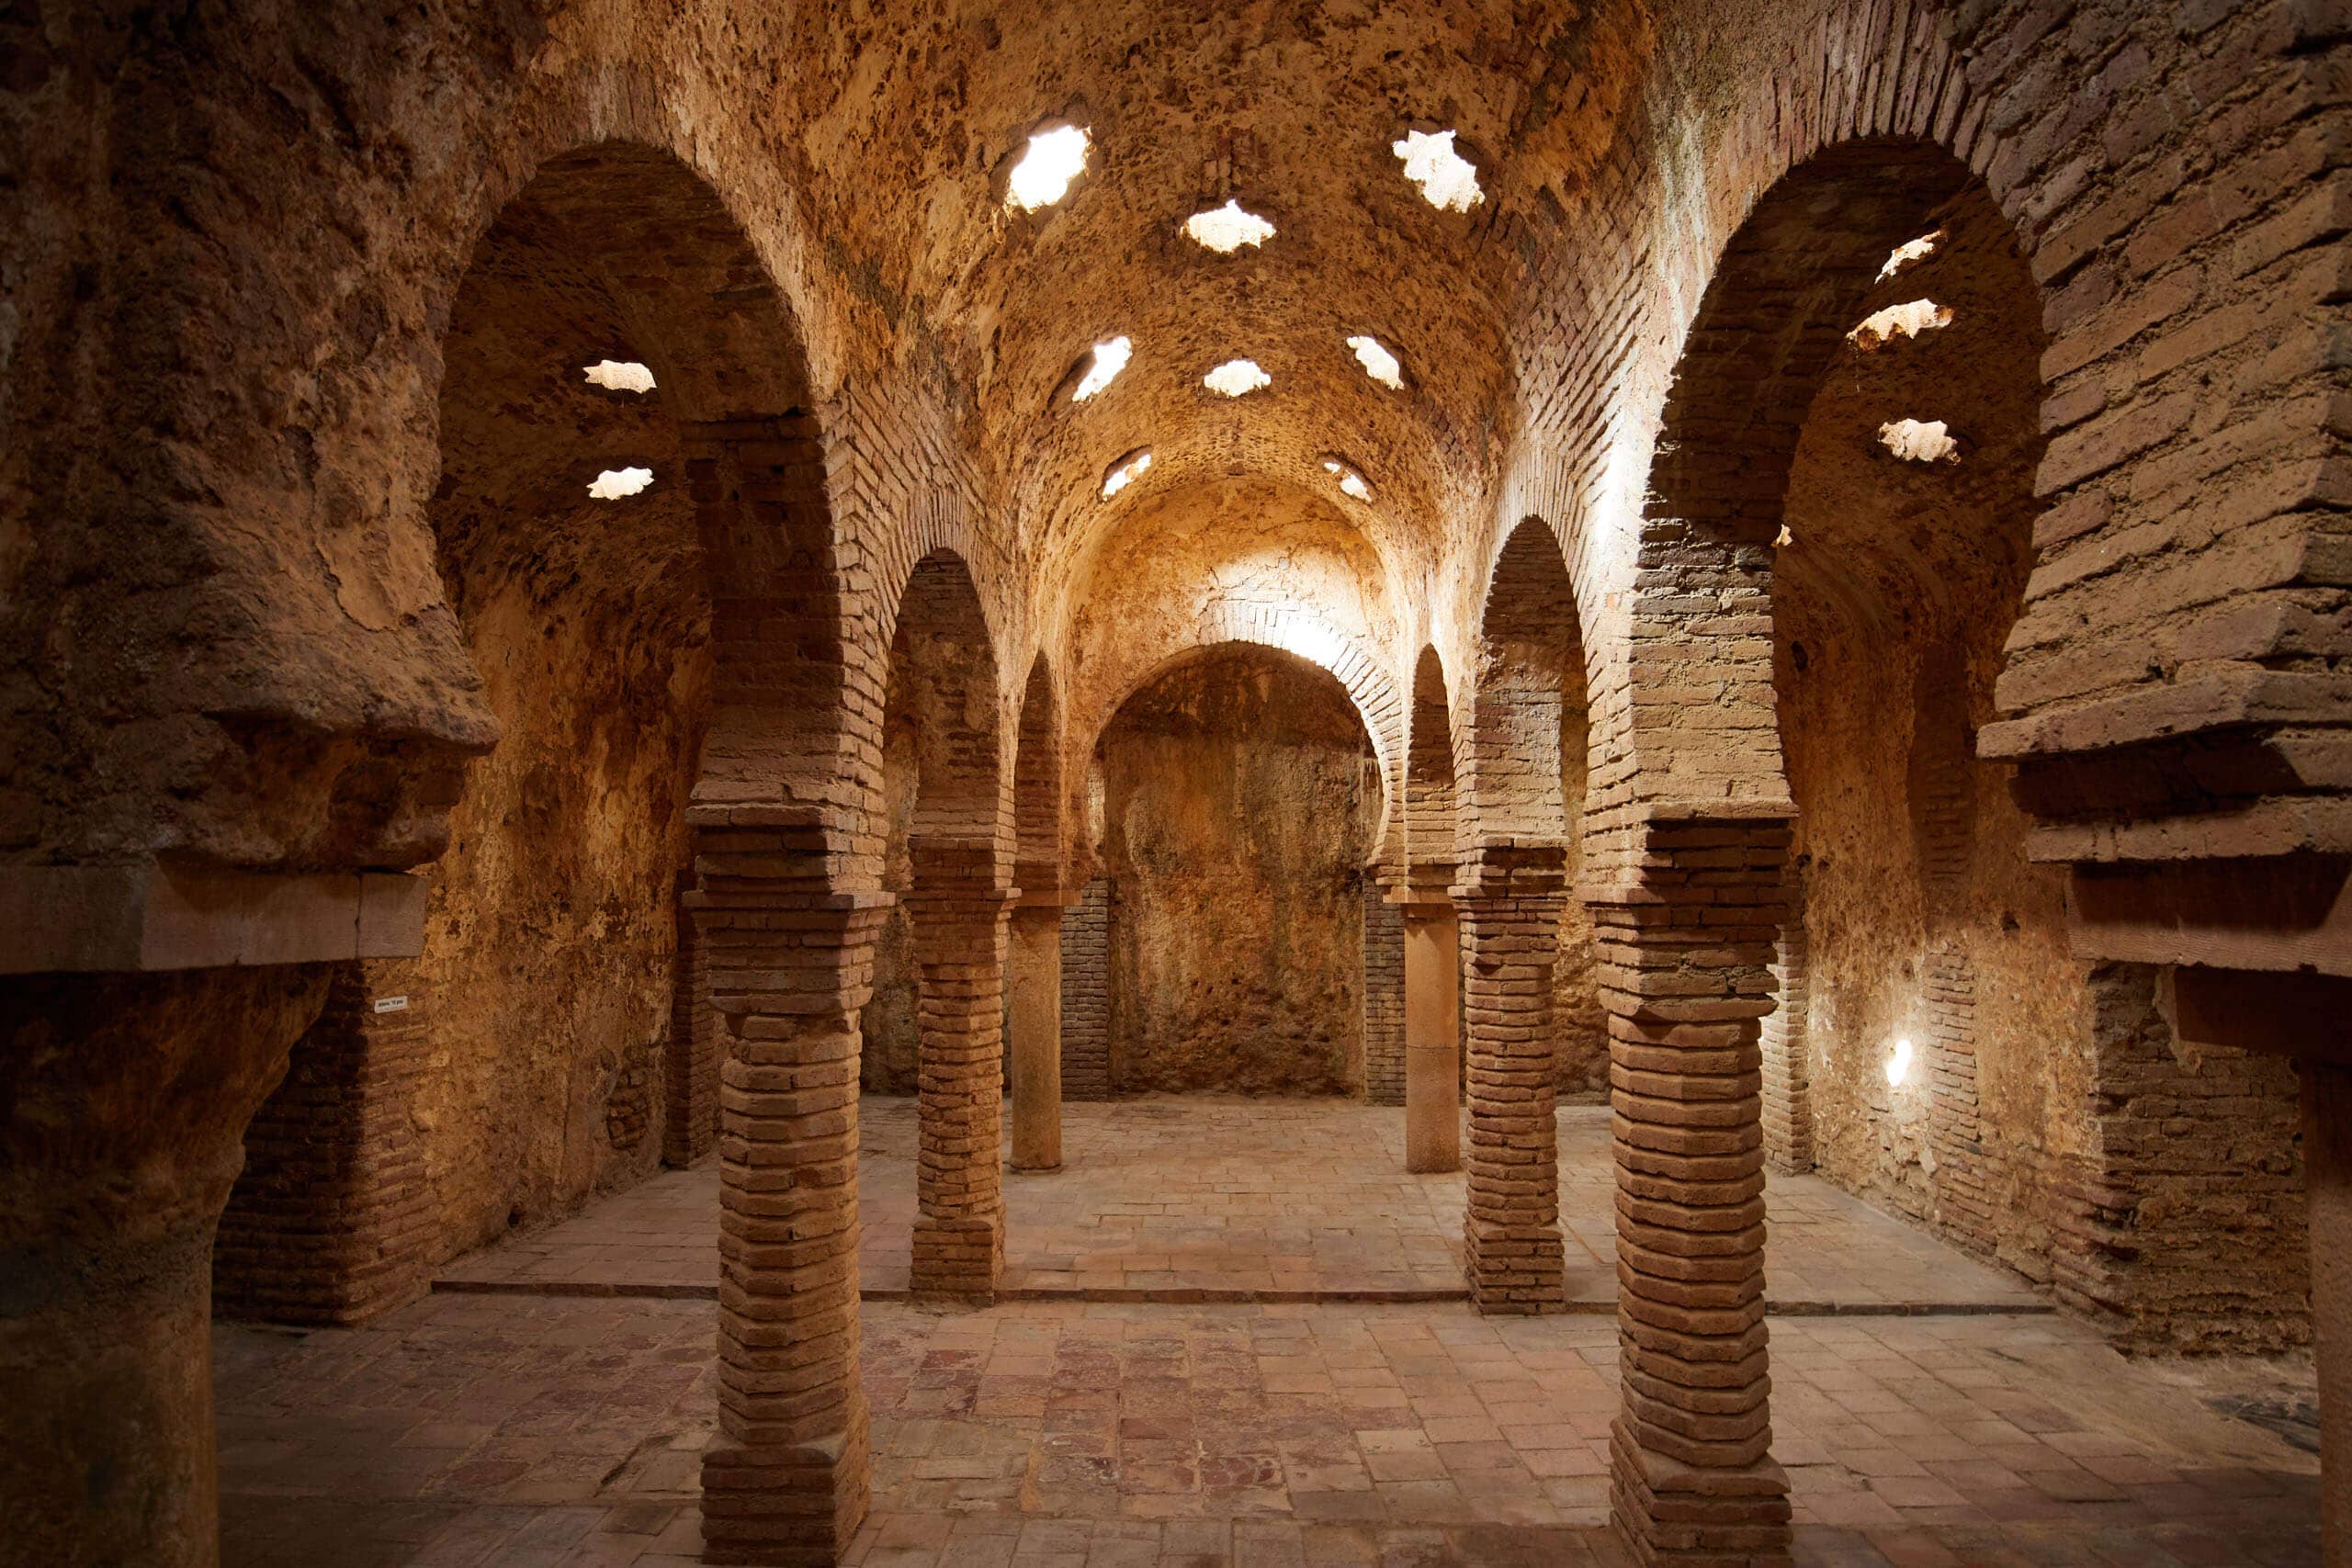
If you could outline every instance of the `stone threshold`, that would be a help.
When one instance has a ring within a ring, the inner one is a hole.
[[[1134,1304],[1397,1304],[1470,1301],[1468,1288],[1285,1290],[1199,1287],[1133,1288],[1113,1287],[1069,1288],[1011,1286],[995,1293],[996,1303],[1061,1301]],[[2053,1315],[2057,1308],[2047,1301],[1979,1302],[1894,1302],[1776,1301],[1767,1298],[1766,1316],[1787,1318]],[[614,1299],[718,1300],[718,1285],[560,1280],[523,1281],[445,1279],[432,1281],[435,1293]],[[920,1292],[905,1287],[866,1287],[860,1291],[861,1301],[952,1303],[979,1300],[946,1292]],[[1580,1298],[1564,1303],[1565,1315],[1612,1315],[1618,1308],[1615,1299]]]

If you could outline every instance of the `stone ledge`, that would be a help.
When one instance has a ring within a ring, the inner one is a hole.
[[[417,956],[422,952],[427,885],[421,877],[390,873],[286,874],[148,864],[119,866],[0,866],[0,926],[11,933],[0,948],[0,973],[158,971]]]

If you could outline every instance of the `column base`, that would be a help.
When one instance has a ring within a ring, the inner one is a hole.
[[[1565,1249],[1558,1225],[1516,1226],[1484,1224],[1471,1219],[1464,1221],[1465,1276],[1476,1311],[1487,1315],[1532,1315],[1565,1311]]]
[[[870,1501],[867,1422],[862,1397],[844,1432],[817,1442],[794,1445],[729,1445],[707,1450],[702,1468],[703,1561],[713,1563],[770,1565],[774,1568],[835,1568],[863,1522]]]
[[[917,1292],[993,1302],[1002,1270],[1003,1229],[1001,1220],[937,1220],[919,1218],[913,1229],[911,1287]]]
[[[1743,1468],[1696,1468],[1640,1446],[1622,1416],[1611,1428],[1611,1527],[1637,1563],[1692,1568],[1787,1568],[1792,1562],[1791,1507],[1785,1471],[1769,1457]]]

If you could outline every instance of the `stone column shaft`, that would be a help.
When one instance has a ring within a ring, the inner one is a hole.
[[[210,1278],[217,1224],[242,1161],[242,1135],[327,995],[329,965],[307,964],[141,974],[24,975],[0,979],[0,1059],[9,1063],[8,1093],[0,1099],[0,1255],[7,1258],[0,1326],[0,1382],[15,1427],[0,1448],[0,1517],[8,1521],[10,1561],[73,1568],[136,1563],[145,1568],[213,1568],[219,1562],[216,1442],[210,1369]]]
[[[1564,1248],[1559,1226],[1555,1077],[1551,1024],[1552,972],[1556,960],[1565,852],[1555,847],[1513,852],[1488,850],[1482,863],[1464,867],[1464,883],[1453,889],[1467,964],[1464,1016],[1467,1031],[1468,1147],[1466,1153],[1465,1261],[1474,1300],[1482,1314],[1537,1314],[1564,1305]]]
[[[1461,958],[1459,920],[1450,902],[1408,902],[1403,905],[1406,1083],[1406,1145],[1408,1171],[1420,1173],[1453,1171],[1461,1166],[1460,1112],[1461,1055],[1459,1034]]]
[[[703,1459],[705,1560],[829,1568],[847,1547],[868,1506],[867,1405],[859,1381],[857,1151],[859,1012],[870,997],[874,949],[890,898],[882,893],[836,893],[776,874],[775,834],[706,831],[694,915],[724,1059],[720,1101],[721,1192],[718,1434]]]
[[[920,1148],[912,1282],[916,1291],[992,1297],[1002,1269],[1003,986],[1010,892],[980,881],[927,882],[919,871],[909,902],[920,985],[918,1016]]]
[[[1015,1170],[1052,1171],[1062,1165],[1061,1111],[1061,971],[1062,907],[1058,901],[1049,904],[1023,904],[1012,917],[1010,942],[1011,1077],[1013,1123],[1011,1164]]]
[[[1781,912],[1781,873],[1789,836],[1783,821],[1652,824],[1637,882],[1593,896],[1604,1001],[1610,1014],[1623,1403],[1612,1433],[1612,1524],[1641,1563],[1783,1565],[1790,1560],[1790,1513],[1785,1475],[1770,1459],[1763,1269],[1764,1221],[1759,1021],[1773,1005],[1771,965]]]

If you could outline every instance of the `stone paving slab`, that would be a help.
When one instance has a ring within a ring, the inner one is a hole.
[[[1162,1096],[1065,1108],[1065,1167],[1054,1173],[1007,1172],[1007,1299],[1408,1302],[1462,1299],[1463,1176],[1405,1173],[1402,1111],[1347,1101]],[[2029,1285],[1813,1177],[1773,1177],[1768,1188],[1768,1299],[1778,1314],[2047,1310]],[[453,1261],[435,1280],[441,1290],[716,1298],[718,1168],[709,1161],[595,1201],[574,1219]],[[861,1105],[862,1284],[869,1300],[907,1294],[914,1214],[915,1113],[911,1099],[867,1096]],[[1559,1111],[1568,1310],[1614,1312],[1613,1181],[1606,1108],[1571,1105]]]
[[[1461,1303],[1183,1307],[1062,1301],[972,1309],[891,1302],[865,1308],[863,1365],[876,1453],[872,1513],[847,1557],[854,1568],[1211,1568],[1218,1565],[1622,1564],[1606,1533],[1606,1432],[1617,1403],[1614,1325],[1582,1316],[1482,1321]],[[435,1295],[360,1329],[288,1333],[221,1325],[214,1336],[227,1568],[458,1568],[688,1563],[698,1549],[697,1465],[715,1422],[715,1307],[701,1302]],[[1790,1469],[1800,1563],[1894,1568],[1958,1564],[2312,1567],[2319,1562],[2316,1461],[2260,1428],[2213,1415],[2175,1365],[2126,1360],[2066,1319],[1957,1317],[1781,1322],[1772,1331],[1776,1456]]]

